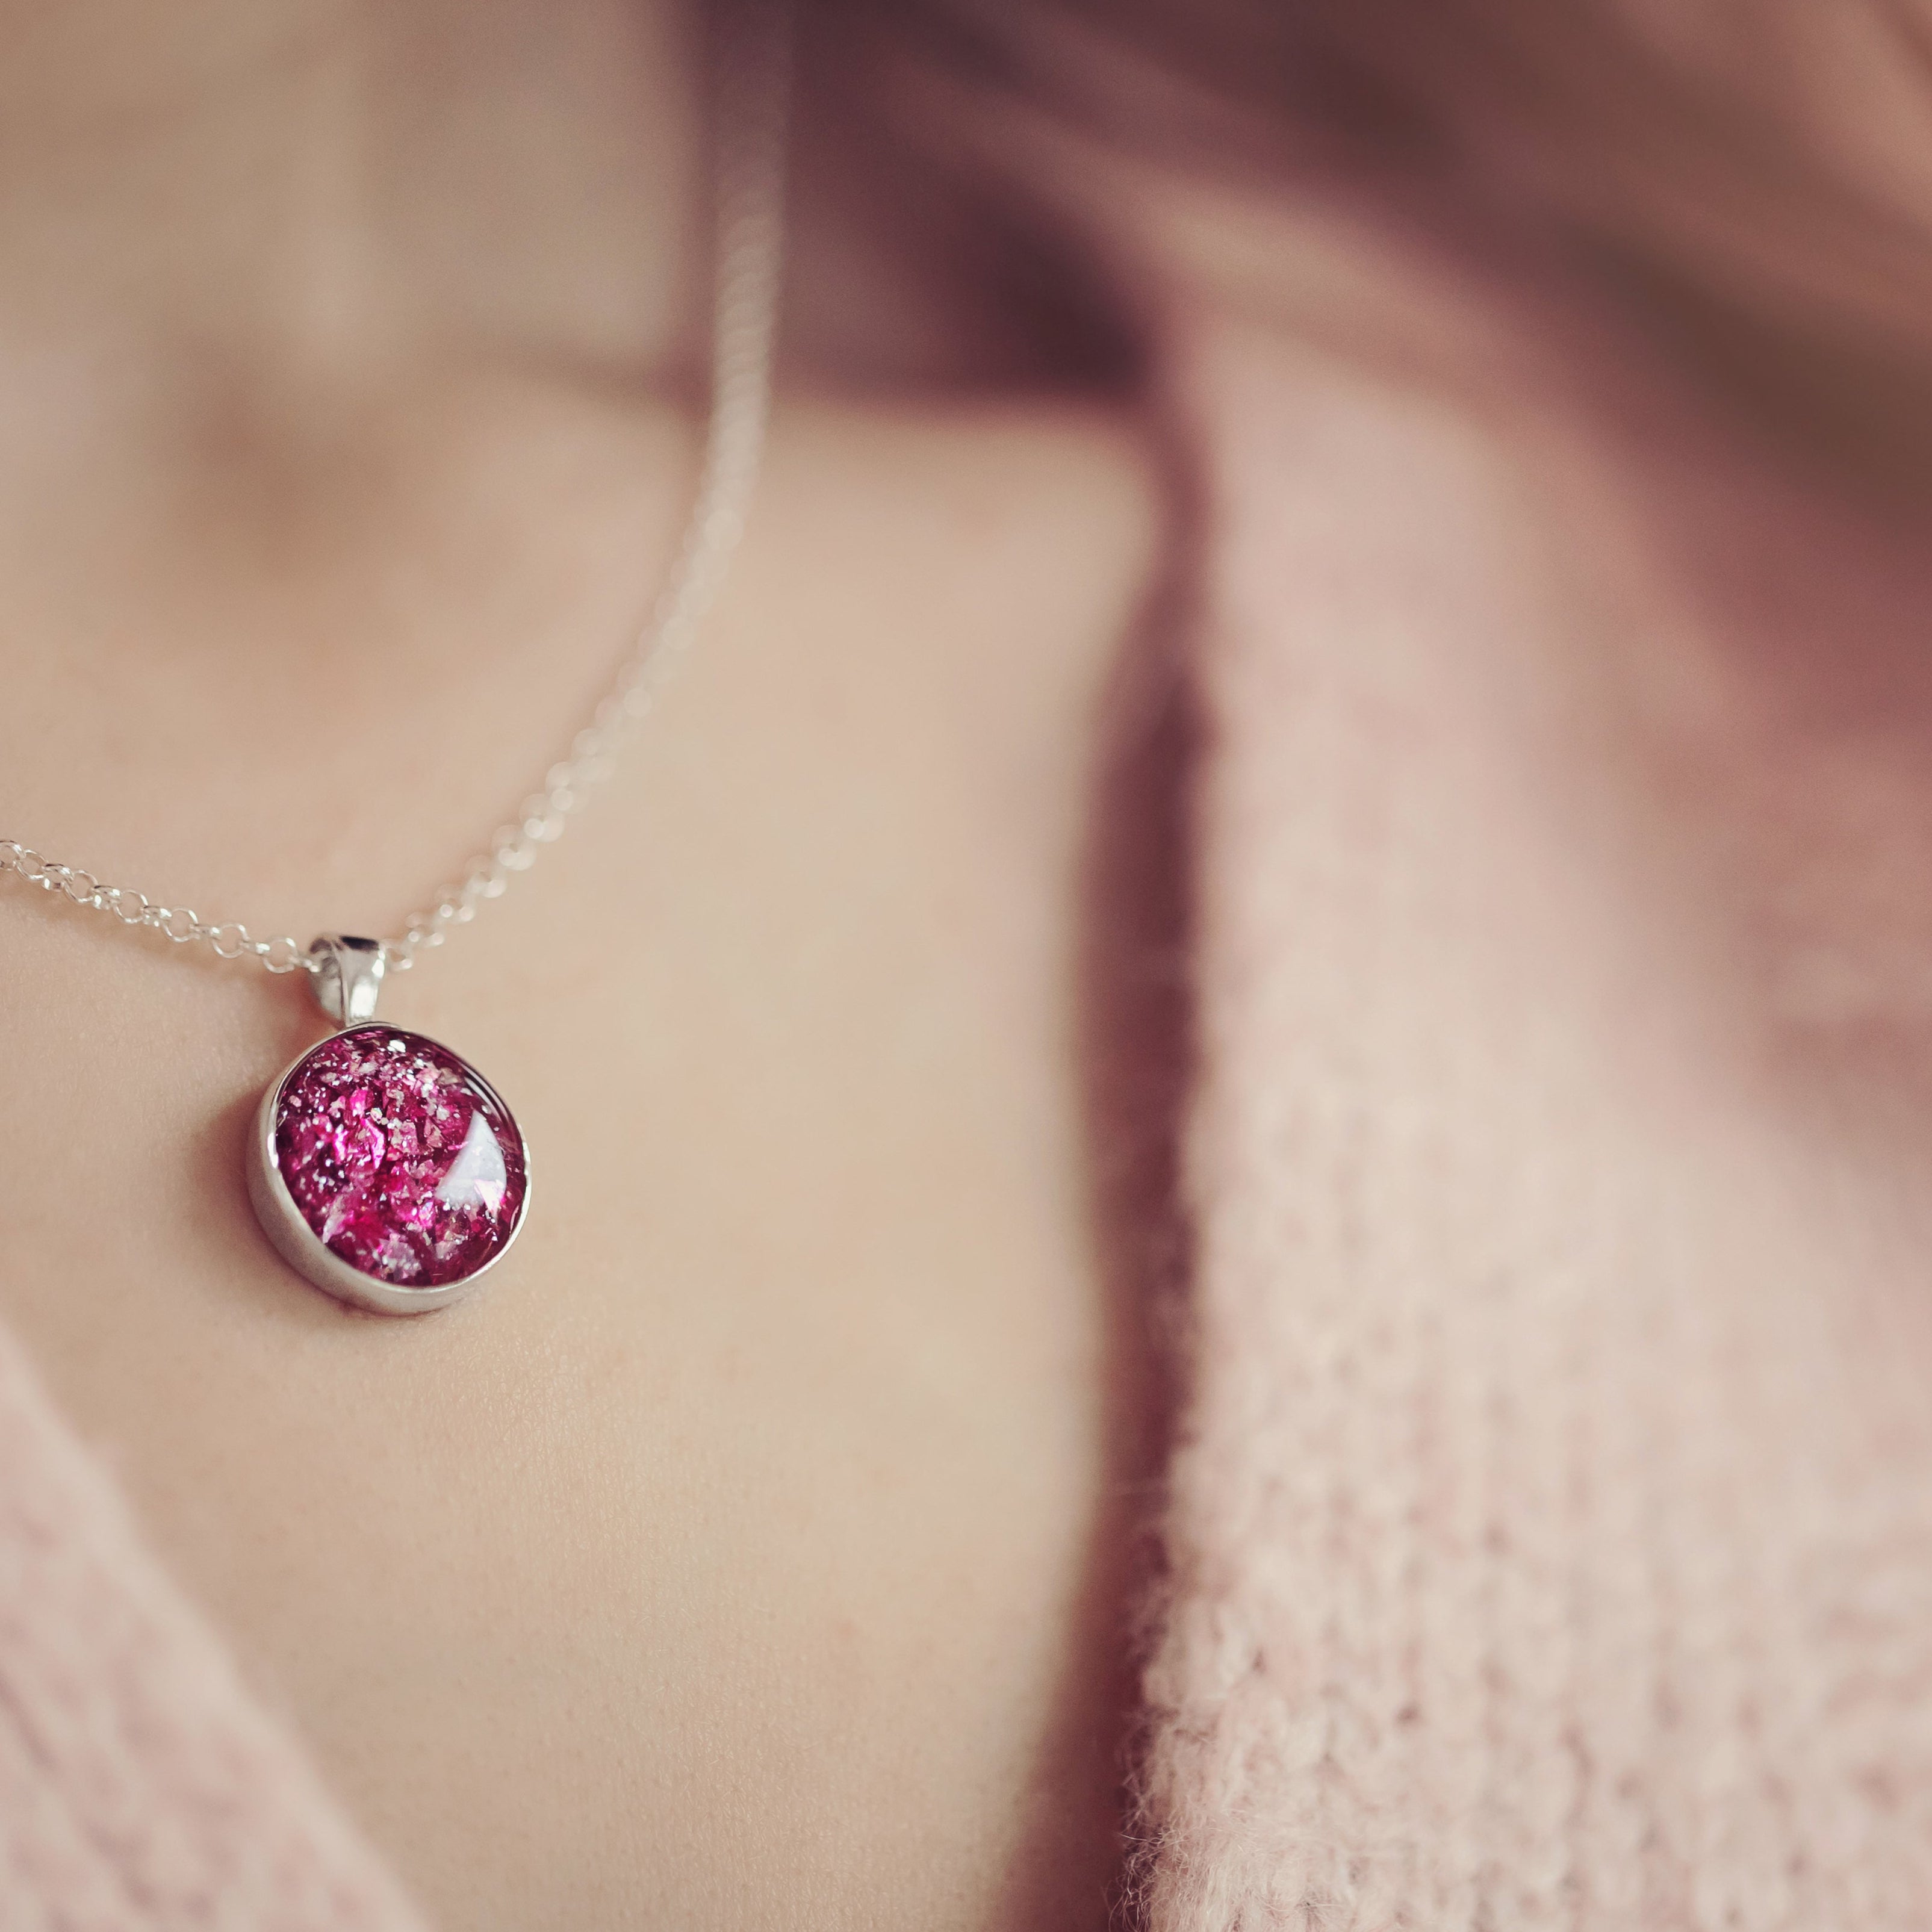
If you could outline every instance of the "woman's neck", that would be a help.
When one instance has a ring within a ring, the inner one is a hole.
[[[681,14],[672,0],[580,0],[560,10],[530,0],[405,0],[380,8],[332,0],[190,0],[160,10],[125,0],[82,0],[8,21],[8,59],[0,68],[0,412],[36,418],[70,386],[48,376],[84,366],[93,412],[166,402],[195,410],[332,392],[422,343],[648,363],[678,348],[696,193],[693,101]]]

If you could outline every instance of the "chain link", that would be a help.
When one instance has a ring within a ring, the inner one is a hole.
[[[221,958],[256,958],[272,974],[282,974],[312,967],[309,957],[291,937],[256,940],[239,922],[204,922],[192,909],[158,905],[130,888],[104,886],[86,870],[44,859],[35,850],[11,840],[0,840],[0,872],[13,872],[28,884],[61,895],[76,904],[111,913],[124,924],[152,929],[177,944],[206,941]]]
[[[718,66],[712,328],[712,394],[700,474],[690,514],[662,590],[609,692],[538,787],[463,868],[458,881],[438,887],[430,908],[410,914],[400,932],[380,942],[386,970],[408,970],[420,952],[437,948],[530,866],[610,775],[715,603],[742,533],[762,464],[769,424],[782,278],[792,46],[790,0],[742,0],[730,10]],[[317,970],[321,962],[286,934],[259,940],[236,921],[203,922],[192,909],[158,905],[131,888],[104,885],[85,869],[57,862],[17,842],[0,838],[0,872],[178,944],[206,943],[221,959],[256,958],[272,974]]]

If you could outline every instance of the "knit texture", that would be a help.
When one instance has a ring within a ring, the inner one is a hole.
[[[114,1490],[53,1412],[11,1342],[0,1334],[0,1927],[5,1932],[419,1932],[418,1919],[324,1793],[296,1750],[254,1702],[212,1635],[141,1547]]]
[[[1888,1280],[1862,1256],[1859,1209],[1815,1144],[1763,1120],[1691,998],[1673,1007],[1670,934],[1654,945],[1592,795],[1588,722],[1559,674],[1568,609],[1555,569],[1520,535],[1538,521],[1478,440],[1232,332],[1203,351],[1222,545],[1202,674],[1210,744],[1202,790],[1200,1053],[1187,1180],[1199,1246],[1192,1359],[1166,1536],[1170,1573],[1151,1669],[1138,1900],[1156,1932],[1523,1932],[1611,1927],[1630,1932],[1882,1932],[1932,1926],[1932,1340],[1924,1277]]]

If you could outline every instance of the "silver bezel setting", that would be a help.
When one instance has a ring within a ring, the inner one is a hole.
[[[423,1313],[445,1307],[469,1295],[510,1252],[528,1219],[533,1183],[528,1146],[519,1125],[516,1128],[524,1172],[524,1196],[518,1217],[501,1249],[473,1274],[460,1281],[424,1288],[394,1286],[364,1273],[331,1251],[308,1226],[280,1172],[274,1134],[279,1100],[286,1084],[313,1054],[347,1034],[379,1030],[417,1039],[460,1060],[514,1126],[515,1117],[490,1085],[463,1056],[428,1036],[382,1022],[371,1022],[343,1029],[299,1054],[266,1089],[254,1116],[246,1166],[250,1198],[262,1230],[283,1259],[309,1282],[346,1304],[375,1313],[394,1316]]]

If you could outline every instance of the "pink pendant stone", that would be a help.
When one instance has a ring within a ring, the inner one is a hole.
[[[352,1028],[321,1043],[297,1063],[281,1083],[270,1129],[275,1165],[284,1186],[308,1228],[327,1250],[362,1274],[397,1289],[446,1288],[477,1274],[502,1253],[518,1229],[528,1190],[527,1156],[521,1134],[501,1099],[464,1060],[434,1041],[402,1030],[372,1023]]]

